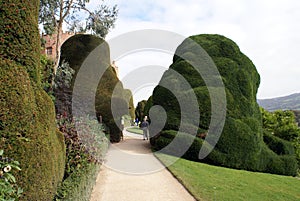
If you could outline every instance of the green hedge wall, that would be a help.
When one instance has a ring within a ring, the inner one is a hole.
[[[112,96],[115,86],[118,90],[116,99],[117,98],[123,99],[122,106],[122,110],[124,114],[129,114],[128,108],[130,104],[130,100],[127,101],[128,95],[128,91],[124,90],[122,84],[119,80],[114,69],[110,64],[110,60],[109,49],[108,44],[102,39],[96,36],[79,34],[70,38],[62,45],[61,52],[61,62],[65,61],[69,64],[71,68],[75,70],[75,74],[72,80],[72,87],[69,89],[58,89],[55,91],[56,101],[56,105],[57,113],[62,114],[65,112],[72,115],[72,92],[74,83],[76,79],[77,74],[81,66],[89,54],[96,48],[100,45],[103,45],[103,48],[98,52],[99,56],[98,61],[99,66],[97,67],[109,66],[105,71],[100,80],[97,87],[96,91],[95,104],[95,108],[97,117],[101,116],[104,124],[107,126],[110,133],[110,139],[112,142],[116,142],[120,141],[120,129],[118,123],[113,118],[111,108],[112,100]],[[90,80],[94,80],[90,77],[86,77],[87,83],[89,79]],[[84,95],[82,95],[82,102],[85,102]],[[89,90],[87,89],[85,93],[89,93]],[[120,119],[117,116],[116,119]],[[126,108],[126,111],[123,110]]]
[[[204,161],[214,164],[219,164],[227,167],[280,174],[296,175],[295,157],[291,150],[285,150],[284,155],[278,155],[268,148],[264,142],[262,130],[262,117],[256,100],[256,96],[260,81],[260,77],[252,61],[240,51],[238,46],[231,40],[221,35],[212,35],[204,34],[189,37],[206,51],[212,59],[217,67],[225,87],[227,106],[225,124],[221,135],[215,149]],[[170,69],[174,70],[181,74],[190,84],[197,98],[200,114],[198,135],[203,132],[207,132],[211,119],[211,103],[208,90],[203,79],[196,70],[188,62],[176,55],[174,55]],[[165,126],[163,130],[178,130],[180,125],[180,121],[183,114],[180,113],[180,108],[175,96],[167,89],[158,85],[153,92],[153,105],[161,105],[166,111],[168,118]],[[176,53],[180,52],[187,56],[197,59],[203,59],[193,53],[193,46],[184,42],[177,48]],[[160,82],[171,86],[180,84],[171,70],[167,70],[164,74]],[[184,157],[188,158],[192,160],[196,160],[199,152],[195,151],[201,146],[201,142],[197,138],[191,148],[192,152],[189,150]],[[161,137],[163,142],[168,138],[165,137],[166,133],[162,132],[160,137],[152,139],[151,142],[154,146],[161,142]],[[187,96],[188,92],[182,91],[179,96]],[[188,125],[190,122],[183,122],[183,125]],[[187,128],[185,132],[189,132]]]
[[[54,200],[57,201],[89,201],[92,193],[93,188],[95,184],[97,176],[99,172],[101,166],[98,164],[90,163],[83,167],[79,170],[73,173],[67,178],[64,181],[60,187],[58,192]]]
[[[291,142],[287,141],[275,136],[272,134],[266,131],[264,131],[264,135],[263,137],[264,141],[270,149],[274,152],[279,155],[293,155],[295,152],[293,145],[292,146]]]
[[[136,107],[135,110],[135,114],[136,118],[140,119],[139,120],[139,121],[143,121],[143,119],[145,116],[144,109],[147,102],[146,100],[141,100],[143,101],[138,102]]]
[[[62,180],[64,169],[65,151],[64,140],[62,134],[56,130],[54,106],[51,100],[41,87],[40,74],[40,41],[38,29],[38,16],[39,0],[8,0],[0,2],[0,53],[1,57],[0,62],[0,135],[1,142],[0,149],[4,149],[6,154],[10,157],[20,162],[21,171],[16,175],[17,181],[23,189],[24,193],[20,200],[52,200],[56,191],[58,185]]]
[[[39,77],[40,73],[39,71],[40,49],[40,40],[38,30],[38,15],[39,1],[35,0],[8,0],[0,2],[0,28],[1,26],[0,35],[0,54],[2,59],[10,59],[14,61],[18,64],[24,67],[28,73],[31,80],[35,83],[39,83],[40,81]]]

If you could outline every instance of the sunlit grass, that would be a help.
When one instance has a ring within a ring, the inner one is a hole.
[[[142,136],[143,132],[138,126],[134,126],[134,127],[127,128],[126,130],[129,132],[137,134],[141,134]]]
[[[269,174],[237,170],[214,166],[182,159],[180,159],[168,168],[177,179],[199,200],[211,200],[234,201],[238,200],[249,201],[289,201],[289,200],[293,201],[300,200],[300,182],[299,178]],[[163,162],[166,162],[171,160],[173,156],[161,154],[156,154],[159,159]]]

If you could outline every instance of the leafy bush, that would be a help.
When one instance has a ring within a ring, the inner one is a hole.
[[[54,200],[57,201],[89,201],[91,196],[92,191],[98,174],[100,168],[99,164],[90,163],[88,164],[87,164],[79,170],[74,172],[67,177],[59,188],[56,196]]]
[[[0,200],[11,201],[18,200],[19,196],[20,198],[23,191],[21,188],[19,188],[16,182],[13,171],[16,170],[20,171],[19,164],[18,162],[13,160],[14,159],[8,158],[3,156],[4,151],[0,149]]]
[[[260,147],[262,148],[260,157],[254,158],[255,166],[250,166],[246,160],[246,164],[242,164],[244,161],[237,163],[236,155],[227,154],[218,150],[219,149],[213,149],[207,157],[199,161],[198,155],[200,150],[204,145],[204,149],[208,148],[209,144],[203,144],[203,140],[196,137],[191,145],[181,158],[183,158],[194,161],[198,161],[208,163],[214,165],[228,167],[238,169],[243,169],[270,173],[277,174],[289,175],[296,176],[297,163],[295,160],[295,156],[291,155],[283,155],[279,156],[270,150],[267,146],[263,145]],[[192,136],[188,134],[177,133],[177,131],[171,130],[166,130],[161,132],[160,136],[156,139],[152,138],[151,143],[154,150],[159,152],[176,156],[180,156],[179,154],[184,153],[180,149],[185,143],[191,141]],[[177,141],[173,141],[175,137],[179,137]],[[239,163],[239,166],[235,165]]]
[[[57,70],[56,75],[54,81],[54,88],[70,88],[71,86],[72,79],[75,72],[69,65],[66,61],[62,61],[58,67]]]
[[[152,96],[150,96],[147,101],[144,107],[144,112],[143,112],[145,115],[149,117],[149,112],[151,108],[153,105]]]
[[[57,119],[57,123],[60,131],[64,133],[67,150],[67,157],[65,169],[64,179],[57,192],[55,200],[76,200],[74,201],[89,200],[90,196],[99,168],[102,163],[108,147],[108,141],[104,134],[102,125],[96,120],[91,119],[87,117],[75,120],[71,120],[66,116],[59,115]]]
[[[53,79],[54,67],[54,63],[52,59],[47,58],[47,56],[42,54],[41,57],[40,61],[41,63],[41,85],[45,92],[50,96],[54,103],[55,96],[54,98],[52,83]]]
[[[298,162],[298,173],[300,170],[300,128],[297,126],[295,113],[291,111],[284,111],[278,110],[273,112],[269,112],[265,109],[261,108],[263,118],[264,140],[273,151],[279,154],[288,152],[290,154],[295,155]]]
[[[296,138],[300,136],[300,129],[297,125],[295,115],[292,111],[286,110],[287,111],[278,110],[273,112],[269,112],[261,108],[261,110],[263,117],[263,128],[268,131],[272,133],[276,136],[280,138],[288,141],[292,141]]]

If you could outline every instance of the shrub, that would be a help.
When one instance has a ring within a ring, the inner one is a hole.
[[[67,200],[70,201],[89,201],[91,196],[92,191],[98,174],[100,168],[100,164],[89,163],[84,166],[79,170],[74,172],[67,177],[59,188],[56,196],[54,200],[57,201]]]
[[[143,100],[139,102],[138,103],[135,110],[135,114],[136,118],[140,119],[138,120],[142,122],[144,117],[145,117],[144,109],[147,102],[146,100]]]
[[[64,169],[64,160],[65,150],[63,137],[60,133],[56,132],[54,106],[51,100],[41,87],[40,72],[40,43],[37,20],[38,16],[39,1],[35,0],[9,0],[0,2],[0,24],[1,28],[0,33],[1,40],[0,47],[1,54],[0,65],[0,137],[1,141],[0,145],[0,149],[6,150],[7,156],[20,162],[22,171],[15,177],[24,191],[23,197],[19,200],[52,200],[56,191],[58,185],[62,180]]]
[[[293,146],[290,142],[283,140],[278,137],[277,137],[266,131],[264,131],[264,135],[263,137],[264,141],[269,148],[274,152],[279,155],[293,155],[295,151]]]
[[[1,58],[5,60],[7,59],[15,61],[19,65],[24,67],[27,72],[30,79],[35,84],[40,85],[40,71],[39,66],[40,62],[40,40],[38,30],[38,17],[39,0],[32,0],[28,1],[22,0],[8,0],[6,1],[0,1],[0,27],[2,27],[0,31],[1,41],[0,46],[1,54]]]
[[[124,98],[127,102],[128,100],[129,114],[131,118],[131,125],[134,121],[135,119],[135,109],[133,101],[133,97],[132,93],[129,89],[125,89],[124,92]]]
[[[270,150],[267,146],[263,146],[262,148],[261,155],[259,159],[260,165],[258,171],[260,171],[275,174],[280,174],[287,175],[296,176],[297,168],[297,161],[295,160],[295,156],[291,155],[283,155],[279,156]]]
[[[87,100],[87,97],[90,97],[90,93],[95,93],[95,108],[90,108],[87,114],[94,115],[96,110],[96,115],[99,120],[101,119],[108,128],[110,136],[110,140],[113,142],[119,142],[121,130],[119,128],[118,122],[115,122],[111,109],[112,105],[112,95],[114,90],[116,89],[117,97],[124,100],[125,104],[122,103],[122,111],[126,110],[122,115],[129,113],[128,108],[129,108],[130,100],[128,100],[128,91],[124,91],[122,84],[117,77],[116,72],[110,64],[109,48],[107,43],[102,39],[98,37],[89,35],[78,34],[68,39],[62,46],[61,50],[61,61],[66,61],[75,72],[70,87],[62,87],[55,91],[56,97],[56,109],[58,114],[68,113],[68,115],[72,115],[72,93],[77,74],[80,70],[81,66],[90,53],[99,45],[103,45],[104,48],[98,49],[96,50],[99,57],[99,62],[91,66],[91,72],[85,72],[87,76],[84,81],[88,89],[82,90],[81,105],[85,106],[84,103],[92,100]],[[96,92],[90,90],[89,86],[95,83],[90,83],[91,77],[87,74],[90,74],[96,80],[100,77],[94,73],[100,71],[104,71],[97,86]],[[119,115],[114,118],[119,119]]]
[[[106,152],[108,148],[108,141],[103,132],[103,127],[99,124],[97,120],[94,120],[87,117],[75,120],[71,120],[66,116],[59,115],[57,122],[60,131],[64,133],[67,150],[67,158],[65,168],[64,179],[56,194],[55,200],[70,200],[74,201],[89,200],[100,166],[102,163]]]
[[[177,131],[171,130],[165,130],[161,132],[159,137],[153,138],[151,140],[151,144],[154,150],[157,151],[168,154],[174,155],[180,157],[181,154],[183,154],[182,157],[189,160],[195,161],[199,161],[216,165],[225,165],[224,161],[225,159],[224,155],[223,155],[219,152],[217,150],[213,150],[205,159],[199,160],[198,155],[203,145],[205,150],[207,148],[209,148],[207,144],[203,144],[203,140],[198,137],[194,137],[186,133],[180,133],[178,136],[177,135],[178,133]],[[185,151],[178,149],[178,147],[182,147],[183,143],[190,143],[193,138],[194,140],[191,146]],[[176,136],[177,136],[178,140],[177,142],[173,142],[171,141],[173,141]],[[172,146],[167,147],[171,142]]]
[[[41,65],[41,85],[45,92],[50,96],[54,103],[54,96],[53,91],[52,84],[54,69],[54,62],[50,59],[48,59],[46,55],[41,55],[41,61],[40,59]]]
[[[295,165],[295,159],[291,154],[291,150],[285,150],[286,155],[280,156],[270,150],[263,153],[262,150],[268,148],[264,143],[262,130],[262,117],[256,99],[256,95],[260,81],[260,77],[252,61],[240,51],[238,46],[232,41],[224,36],[203,34],[189,37],[194,41],[200,45],[210,56],[217,67],[225,87],[226,99],[226,118],[224,127],[215,149],[204,161],[214,164],[219,164],[227,167],[257,171],[266,171],[272,173],[295,175],[296,170],[293,165],[289,166],[289,171],[283,171],[281,167],[285,167],[286,160]],[[154,89],[152,97],[153,105],[161,105],[165,110],[167,114],[167,120],[163,130],[178,130],[183,127],[185,132],[189,133],[189,127],[185,126],[193,122],[185,122],[181,123],[182,119],[186,114],[181,114],[180,107],[177,99],[183,97],[189,97],[188,93],[192,92],[196,95],[200,112],[199,125],[193,125],[199,128],[199,133],[210,129],[211,115],[211,104],[210,95],[208,89],[213,90],[220,90],[216,82],[211,82],[211,86],[206,86],[203,75],[208,80],[212,81],[219,75],[207,75],[203,71],[201,76],[189,62],[178,56],[180,54],[187,58],[201,61],[205,66],[205,58],[201,58],[194,50],[194,45],[185,40],[177,49],[173,59],[170,69],[165,72],[160,82],[167,86],[181,86],[182,83],[176,77],[172,70],[174,70],[181,74],[189,83],[192,88],[191,91],[181,90],[175,87],[171,91],[159,85]],[[197,152],[202,144],[200,139],[197,137],[191,147],[185,155],[185,157],[193,160],[197,159],[199,152]],[[160,136],[152,140],[152,144],[162,144],[159,138],[163,137],[163,143],[168,135],[163,131]],[[181,144],[178,143],[178,148],[172,147],[172,149],[181,149]],[[266,164],[260,159],[266,157]],[[181,143],[187,139],[183,138]],[[187,101],[186,104],[192,104]]]
[[[62,135],[56,131],[55,120],[54,107],[50,98],[42,89],[35,89],[31,84],[28,75],[23,68],[15,64],[11,61],[8,63],[0,60],[0,83],[2,90],[0,97],[0,117],[1,127],[0,134],[2,142],[0,148],[8,151],[9,156],[14,158],[21,163],[22,172],[17,177],[21,187],[24,189],[24,200],[36,200],[40,199],[51,200],[56,191],[57,185],[62,179],[64,168],[65,153],[64,140]]]

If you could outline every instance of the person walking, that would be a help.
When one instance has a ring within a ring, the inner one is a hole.
[[[124,117],[121,117],[121,121],[120,128],[121,130],[120,137],[122,141],[124,138],[123,131],[125,127],[125,124]]]
[[[148,141],[149,139],[149,134],[148,127],[149,129],[149,124],[147,120],[147,116],[144,117],[146,118],[144,118],[142,123],[141,124],[141,128],[143,131],[143,140],[147,139]]]

